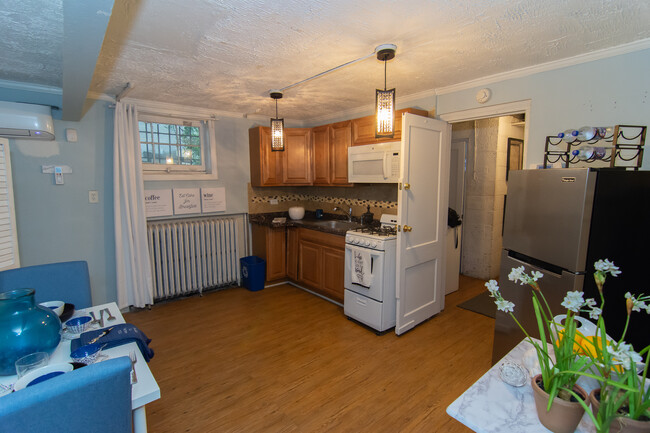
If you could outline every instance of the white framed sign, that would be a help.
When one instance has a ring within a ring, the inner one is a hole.
[[[203,213],[214,212],[226,212],[226,204],[225,187],[218,187],[216,188],[201,188],[201,197],[202,211]]]
[[[173,193],[174,215],[201,213],[200,202],[200,188],[173,188]]]
[[[172,216],[174,212],[172,201],[172,193],[171,189],[165,189],[161,190],[145,190],[145,211],[146,217]]]

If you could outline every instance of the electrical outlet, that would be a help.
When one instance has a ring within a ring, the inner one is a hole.
[[[89,204],[90,203],[98,203],[99,201],[98,191],[94,190],[89,190],[88,195]]]
[[[269,203],[272,205],[278,205],[278,199],[271,199],[270,198]]]

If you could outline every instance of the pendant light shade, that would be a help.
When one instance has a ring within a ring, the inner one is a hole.
[[[384,62],[385,69],[384,74],[385,77],[384,90],[376,89],[376,119],[375,138],[387,137],[392,138],[394,135],[395,103],[395,88],[386,90],[386,62],[395,57],[396,46],[391,44],[387,44],[377,47],[377,59]]]
[[[270,93],[271,98],[275,99],[276,105],[276,117],[270,119],[271,135],[271,151],[284,151],[284,141],[283,137],[284,133],[284,119],[278,117],[277,100],[282,98],[283,95],[281,91],[273,90]]]

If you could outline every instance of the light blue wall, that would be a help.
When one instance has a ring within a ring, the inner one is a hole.
[[[81,122],[54,121],[56,141],[10,140],[10,146],[20,258],[22,266],[73,260],[86,260],[90,268],[93,303],[102,303],[116,300],[112,202],[112,111],[106,108],[107,103],[101,102],[94,105],[86,114]],[[41,166],[50,164],[71,166],[72,174],[64,174],[64,185],[54,185],[53,174],[41,174]],[[65,128],[75,128],[78,134],[78,142],[70,143],[65,140]],[[99,204],[89,204],[88,199],[88,190],[98,190],[100,200]]]
[[[20,257],[22,266],[70,260],[88,260],[91,277],[93,303],[97,304],[116,300],[115,277],[115,255],[113,211],[113,111],[106,102],[96,101],[80,122],[54,121],[56,141],[10,140],[10,145]],[[217,165],[219,181],[204,181],[146,182],[145,188],[226,186],[226,213],[247,212],[247,184],[250,180],[248,142],[248,129],[255,123],[246,119],[222,118],[217,123]],[[65,185],[54,185],[53,174],[41,174],[41,165],[69,165],[74,173],[64,176]],[[70,143],[65,140],[65,128],[77,129],[78,142]],[[100,201],[97,205],[88,203],[88,190],[98,190]]]
[[[595,61],[482,86],[492,89],[492,98],[487,105],[498,104],[531,99],[530,117],[527,121],[529,129],[525,166],[542,163],[546,136],[556,134],[569,128],[578,128],[582,126],[604,126],[620,124],[637,125],[648,125],[650,121],[650,49]],[[438,95],[437,115],[481,107],[474,99],[478,88]],[[645,155],[643,169],[650,169],[650,157]]]

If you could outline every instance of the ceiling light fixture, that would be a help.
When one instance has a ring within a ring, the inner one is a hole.
[[[392,138],[394,134],[395,104],[395,88],[388,90],[386,88],[386,75],[387,61],[395,58],[396,45],[390,44],[385,44],[377,47],[376,51],[378,60],[383,61],[385,66],[384,75],[385,81],[384,86],[384,90],[376,89],[376,119],[375,138],[387,137]]]
[[[271,133],[271,151],[284,151],[284,142],[283,138],[284,126],[284,118],[278,118],[278,99],[281,99],[283,95],[282,91],[278,90],[270,90],[270,97],[275,100],[276,106],[276,117],[270,119]]]

